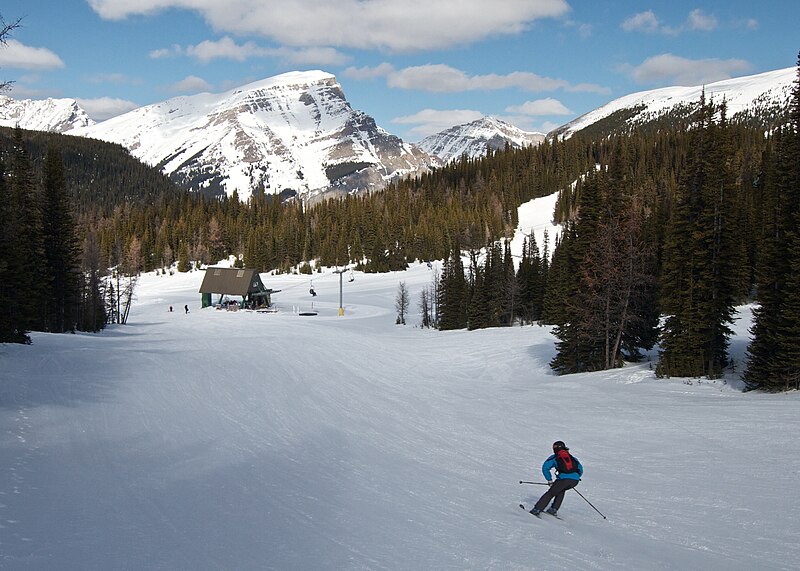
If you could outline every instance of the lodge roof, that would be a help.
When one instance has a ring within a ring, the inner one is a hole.
[[[250,293],[254,293],[267,291],[262,282],[258,273],[253,269],[226,268],[208,267],[199,291],[200,293],[234,295],[245,296]]]

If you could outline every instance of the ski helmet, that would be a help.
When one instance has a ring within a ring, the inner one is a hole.
[[[568,450],[568,449],[563,441],[557,441],[553,443],[553,449],[554,451],[563,450]]]

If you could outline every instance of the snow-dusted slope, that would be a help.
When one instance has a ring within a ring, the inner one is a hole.
[[[0,96],[0,126],[17,127],[24,129],[53,132],[62,132],[72,129],[89,126],[95,123],[78,104],[76,100],[72,99],[17,100],[4,96]]]
[[[777,105],[785,105],[790,93],[792,84],[796,77],[796,68],[788,68],[755,75],[731,79],[705,85],[686,87],[669,87],[631,94],[615,100],[597,109],[585,114],[555,131],[560,136],[569,136],[619,111],[628,110],[636,110],[626,121],[631,125],[646,122],[680,106],[694,105],[699,101],[704,90],[707,99],[712,98],[716,102],[726,101],[729,116],[749,112],[759,114],[764,114]]]
[[[308,197],[333,190],[349,192],[381,188],[387,180],[425,167],[430,159],[426,154],[381,129],[370,116],[352,109],[335,77],[322,71],[288,73],[249,84],[221,94],[203,94],[176,98],[140,108],[85,129],[74,130],[70,134],[93,137],[121,144],[146,163],[161,166],[164,172],[193,190],[207,189],[232,194],[235,189],[242,198],[261,190],[270,193],[293,191]]]
[[[656,379],[649,362],[604,372],[556,377],[547,366],[556,351],[550,328],[536,326],[440,332],[417,327],[419,316],[410,313],[408,327],[395,326],[395,299],[400,281],[415,301],[434,274],[422,263],[402,273],[356,274],[353,282],[344,281],[344,316],[338,316],[340,278],[328,269],[312,277],[317,297],[308,295],[310,275],[263,275],[266,285],[275,289],[276,314],[199,309],[201,273],[141,276],[128,326],[112,326],[101,334],[32,334],[33,345],[0,345],[0,568],[11,570],[417,570],[636,571],[675,570],[736,571],[797,569],[800,444],[795,432],[800,393],[773,394],[743,393],[732,386],[742,368],[724,380]],[[577,490],[608,518],[603,520],[575,491],[568,491],[558,519],[532,517],[517,506],[534,502],[546,488],[518,481],[544,482],[540,467],[554,440],[564,440],[587,469]],[[738,364],[744,353],[751,308],[741,308],[730,348]],[[301,317],[293,310],[313,305],[317,317]],[[189,311],[168,312],[169,304]]]
[[[506,144],[516,147],[520,147],[539,144],[545,138],[544,134],[524,131],[508,123],[492,117],[484,117],[475,121],[450,128],[425,138],[417,145],[429,154],[439,157],[442,161],[447,162],[457,159],[464,155],[470,158],[477,158],[485,155],[488,149],[496,150],[504,148]]]

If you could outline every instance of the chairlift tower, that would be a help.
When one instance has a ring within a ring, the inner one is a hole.
[[[343,308],[342,298],[343,284],[343,276],[348,270],[346,266],[342,269],[333,271],[334,274],[339,274],[340,282],[340,297],[339,312],[339,316],[343,316],[344,313]]]

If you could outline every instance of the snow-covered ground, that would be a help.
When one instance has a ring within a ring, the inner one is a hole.
[[[282,290],[273,297],[279,313],[227,312],[200,308],[201,271],[170,276],[143,275],[128,326],[114,326],[99,334],[32,334],[32,346],[0,345],[0,568],[49,570],[472,569],[698,569],[711,570],[796,569],[800,560],[799,499],[800,441],[796,434],[800,394],[741,393],[733,381],[656,380],[650,362],[602,373],[557,377],[548,368],[555,342],[549,329],[536,326],[476,331],[438,332],[417,327],[416,306],[420,290],[430,283],[432,271],[420,264],[403,273],[344,276],[344,315],[339,317],[339,276],[328,271],[312,276],[316,297],[309,296],[310,276],[262,276],[268,287]],[[517,504],[533,504],[545,487],[519,484],[520,480],[544,481],[539,468],[557,438],[565,441],[587,470],[578,490],[608,517],[604,519],[574,492],[569,491],[558,519],[530,517]],[[395,326],[394,302],[399,282],[405,280],[413,300],[409,326]],[[731,350],[740,364],[746,345],[749,308],[742,308]],[[313,305],[317,317],[299,316]]]

